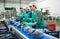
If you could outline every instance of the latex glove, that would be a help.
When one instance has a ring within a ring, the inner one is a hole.
[[[26,26],[33,26],[37,23],[26,23]]]

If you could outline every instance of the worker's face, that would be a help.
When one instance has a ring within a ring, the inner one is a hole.
[[[23,9],[20,9],[21,12],[23,12]]]
[[[36,8],[32,6],[33,12]]]
[[[30,7],[30,8],[33,12],[35,9],[35,7],[31,6]]]
[[[31,11],[33,11],[33,6],[29,6]]]
[[[30,9],[26,8],[26,12]]]

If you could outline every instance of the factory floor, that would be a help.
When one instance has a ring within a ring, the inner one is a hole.
[[[56,30],[59,31],[60,31],[60,24],[57,24],[56,26]],[[59,39],[60,39],[60,32],[59,34]]]
[[[60,31],[60,25],[57,25],[56,30]]]
[[[60,31],[60,25],[57,25],[56,29],[59,31]],[[60,39],[60,32],[59,34],[59,39]]]
[[[56,28],[59,32],[60,30],[60,21],[56,22]]]

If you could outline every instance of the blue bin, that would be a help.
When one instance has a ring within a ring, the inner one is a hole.
[[[58,38],[59,38],[59,31],[54,31],[56,32],[52,31],[50,32],[45,32],[45,33],[55,37]]]

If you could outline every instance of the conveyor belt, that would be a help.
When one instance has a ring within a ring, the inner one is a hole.
[[[34,38],[29,34],[26,32],[20,29],[22,28],[15,26],[12,24],[8,25],[13,28],[15,31],[16,29],[16,33],[17,31],[19,35],[20,34],[23,38],[24,36],[24,39],[36,39]],[[43,34],[45,35],[39,38],[40,39],[54,39],[55,37],[45,34]],[[6,22],[7,22],[7,21],[6,20]]]

